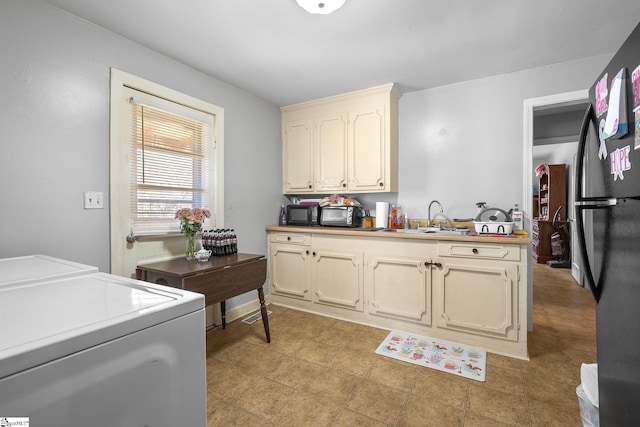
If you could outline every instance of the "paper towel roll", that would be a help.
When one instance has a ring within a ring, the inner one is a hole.
[[[389,202],[376,202],[376,206],[375,227],[378,228],[387,228],[388,226],[389,206]]]

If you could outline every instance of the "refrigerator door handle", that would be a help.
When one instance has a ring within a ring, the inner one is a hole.
[[[574,181],[575,185],[574,192],[576,200],[583,200],[583,183],[584,161],[586,142],[590,125],[592,125],[597,136],[596,119],[594,115],[592,104],[590,104],[586,109],[581,126],[578,144],[576,175]]]
[[[577,230],[578,244],[583,258],[584,264],[585,277],[594,298],[597,303],[599,301],[601,292],[601,287],[597,286],[593,273],[591,261],[587,249],[582,211],[594,209],[606,209],[611,206],[605,205],[580,205],[576,203],[575,210],[576,208],[576,216]]]
[[[614,198],[607,198],[605,199],[581,200],[574,202],[574,206],[578,207],[582,207],[584,209],[594,209],[605,208],[615,206],[618,204],[618,199]]]
[[[591,266],[591,261],[588,255],[584,227],[583,215],[582,211],[588,209],[594,209],[607,208],[614,205],[610,205],[612,199],[608,199],[608,202],[602,203],[602,201],[585,201],[583,197],[583,187],[584,165],[586,144],[589,128],[591,124],[597,135],[596,122],[591,103],[587,108],[582,123],[578,145],[577,162],[574,193],[576,199],[575,206],[577,229],[578,244],[583,257],[584,264],[585,276],[588,285],[596,302],[600,300],[601,288],[596,285]]]

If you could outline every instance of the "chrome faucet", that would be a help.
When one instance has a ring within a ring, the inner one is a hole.
[[[440,213],[443,214],[443,208],[441,204],[438,200],[433,200],[429,203],[428,208],[428,220],[427,227],[431,227],[432,226],[431,223],[432,218],[431,217],[431,208],[434,203],[437,203],[440,208]]]

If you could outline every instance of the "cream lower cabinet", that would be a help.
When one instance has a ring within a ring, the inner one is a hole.
[[[366,278],[369,310],[369,314],[431,325],[431,269],[428,259],[408,256],[399,256],[392,254],[372,254],[367,256],[366,271]]]
[[[421,241],[389,240],[368,241],[365,257],[365,293],[368,313],[373,317],[377,318],[403,322],[409,322],[422,325],[432,325],[432,291],[431,260],[436,254],[436,241]]]
[[[437,327],[514,341],[518,341],[519,323],[519,315],[518,297],[520,249],[516,246],[498,245],[487,245],[468,243],[447,243],[439,243],[438,251],[437,268],[433,269],[434,300],[438,302],[434,306],[434,322]]]
[[[276,304],[373,326],[415,333],[483,348],[491,352],[527,360],[527,250],[525,244],[509,244],[427,239],[396,239],[315,233],[269,232],[271,300]]]
[[[336,250],[316,246],[314,241],[311,262],[311,273],[312,299],[314,303],[344,308],[352,310],[363,311],[363,258],[362,251],[355,251],[346,249]]]
[[[363,259],[362,250],[355,249],[347,245],[335,245],[335,238],[314,237],[312,242],[311,235],[304,233],[271,233],[270,238],[270,267],[271,287],[273,294],[304,301],[358,311],[363,311]]]
[[[270,285],[272,293],[297,299],[311,301],[310,272],[311,249],[310,244],[311,238],[309,234],[289,233],[270,234]]]
[[[436,326],[466,332],[502,338],[516,341],[518,337],[517,302],[517,267],[504,262],[484,261],[481,265],[465,260],[443,260],[441,267],[433,269],[434,290],[438,303],[434,309],[436,313]]]

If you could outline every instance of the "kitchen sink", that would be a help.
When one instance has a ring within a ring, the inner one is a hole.
[[[434,227],[421,227],[417,229],[380,229],[379,232],[392,232],[404,234],[426,234],[449,235],[466,235],[470,234],[470,229],[453,229]]]

